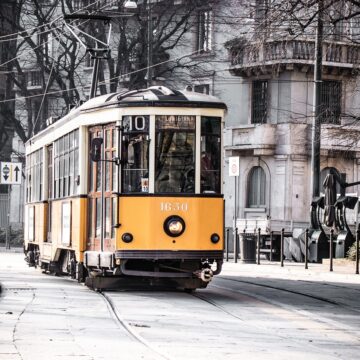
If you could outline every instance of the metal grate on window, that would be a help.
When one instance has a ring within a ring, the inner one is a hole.
[[[253,81],[252,104],[252,124],[267,123],[268,101],[268,81],[266,80]]]
[[[340,124],[341,106],[342,87],[340,81],[323,81],[321,85],[320,96],[320,107],[321,105],[320,114],[320,122],[326,124]]]

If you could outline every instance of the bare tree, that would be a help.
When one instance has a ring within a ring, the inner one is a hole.
[[[205,7],[215,4],[217,0],[180,1],[178,6],[171,1],[153,1],[149,0],[139,1],[137,12],[131,17],[124,17],[123,1],[117,2],[117,9],[106,0],[83,2],[83,8],[75,8],[73,0],[57,0],[47,3],[40,0],[11,0],[15,12],[9,13],[0,9],[0,17],[15,34],[7,44],[11,49],[6,65],[9,70],[7,80],[10,88],[14,88],[17,94],[15,112],[9,110],[15,108],[12,101],[5,102],[1,108],[7,119],[15,128],[16,132],[23,142],[44,127],[45,120],[49,115],[62,117],[69,107],[85,98],[89,87],[89,76],[84,76],[84,60],[89,58],[74,36],[63,28],[64,15],[75,12],[81,13],[110,15],[114,30],[111,39],[111,55],[101,64],[99,78],[100,94],[117,91],[121,87],[136,89],[143,87],[157,79],[168,79],[169,83],[186,75],[191,68],[201,70],[201,62],[188,56],[170,62],[170,53],[186,40],[198,24],[198,12]],[[103,23],[80,20],[72,23],[105,43],[106,37],[106,27]],[[113,7],[108,12],[109,4]],[[14,17],[13,13],[20,15]]]

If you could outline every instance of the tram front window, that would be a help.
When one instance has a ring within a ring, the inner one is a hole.
[[[124,161],[122,177],[122,189],[124,193],[146,193],[150,190],[148,186],[149,180],[149,120],[149,116],[124,116],[123,119],[124,132],[122,144],[122,156]]]
[[[156,117],[156,134],[155,167],[155,192],[160,193],[195,193],[195,116],[188,116],[160,115]]]
[[[202,117],[201,120],[201,193],[220,193],[221,189],[220,179],[221,179],[220,173],[221,169],[221,118],[215,117]]]

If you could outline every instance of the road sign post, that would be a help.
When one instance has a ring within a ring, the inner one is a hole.
[[[10,249],[10,239],[11,235],[10,218],[10,203],[11,199],[10,195],[11,191],[11,185],[20,185],[22,176],[22,163],[4,162],[0,162],[0,184],[4,185],[8,185],[8,206],[6,236],[6,249]]]
[[[233,223],[234,245],[234,261],[237,262],[237,250],[238,248],[236,243],[237,241],[236,221],[237,217],[237,179],[239,175],[239,157],[229,157],[229,175],[230,177],[234,176],[234,187],[235,185],[234,194],[234,219]]]

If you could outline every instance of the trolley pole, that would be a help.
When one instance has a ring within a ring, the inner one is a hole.
[[[306,229],[305,236],[305,269],[308,269],[308,247],[309,233],[309,229]]]

